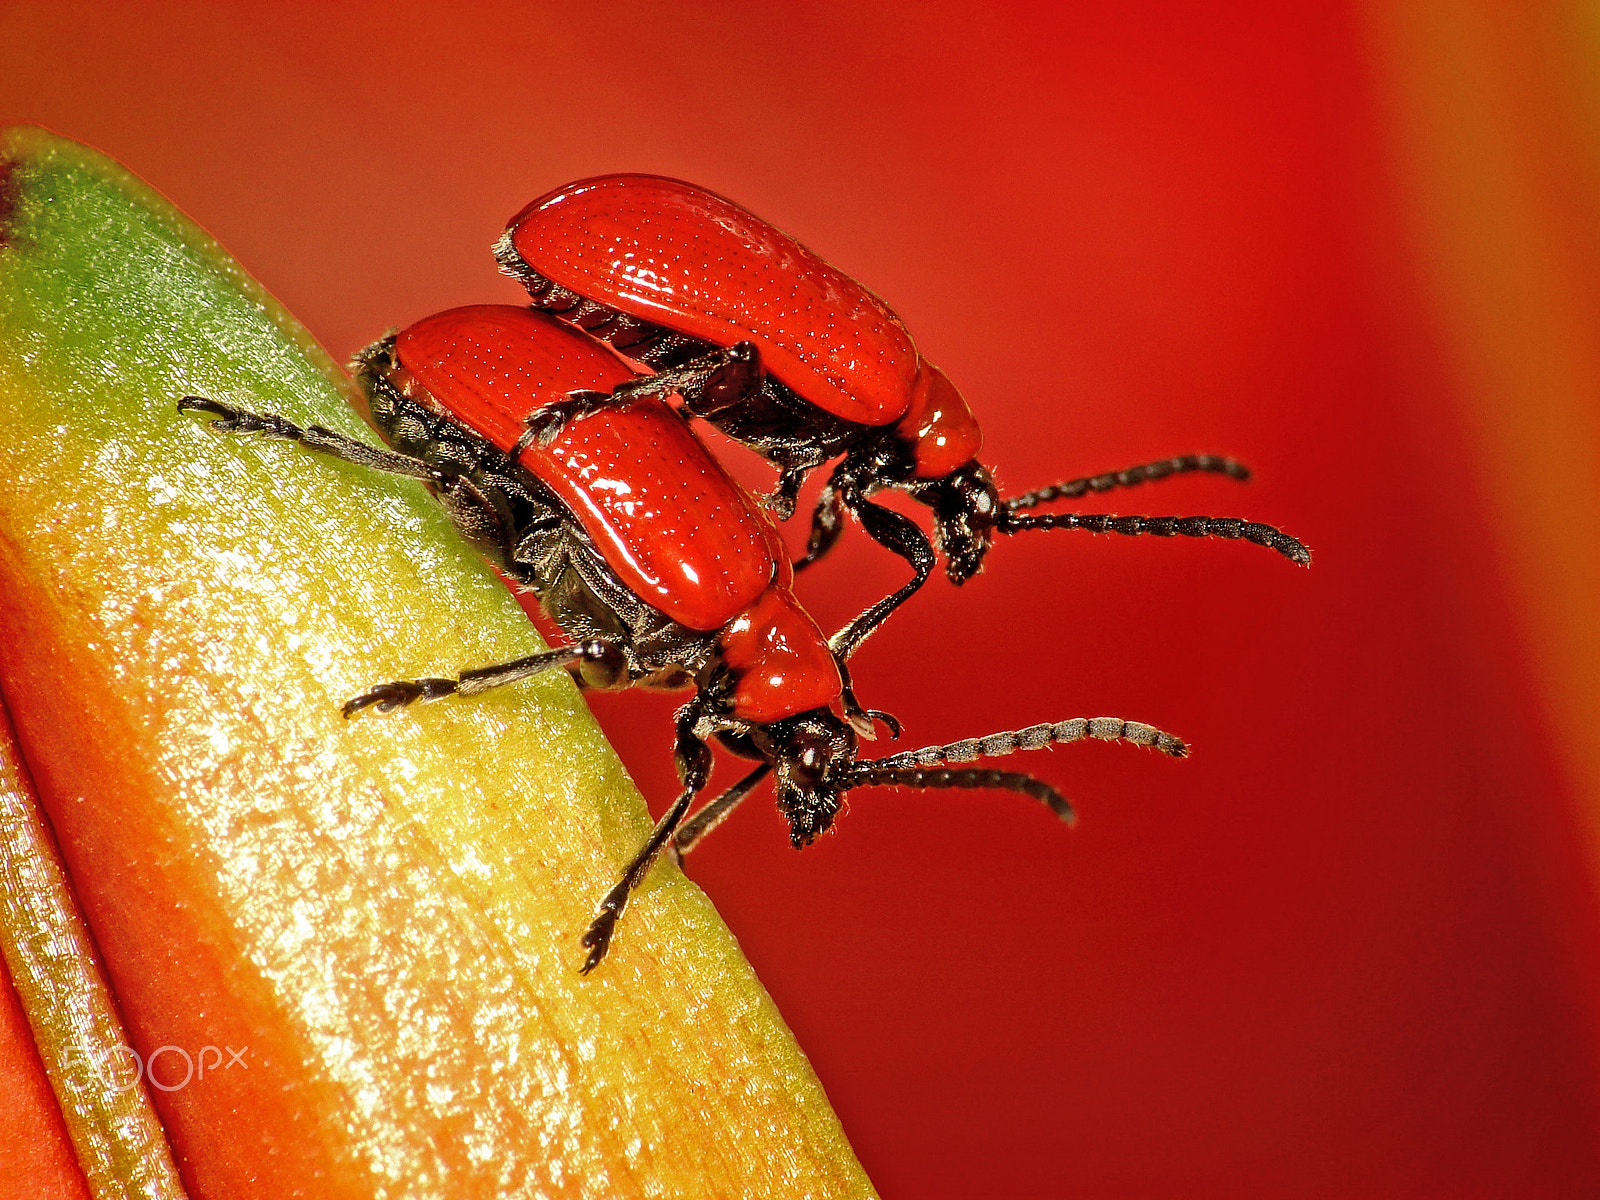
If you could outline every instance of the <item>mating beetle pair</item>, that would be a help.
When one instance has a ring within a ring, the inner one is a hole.
[[[632,890],[669,840],[683,854],[770,772],[797,847],[829,829],[847,790],[864,785],[1009,789],[1035,797],[1069,820],[1072,809],[1056,789],[1025,774],[947,765],[1089,737],[1128,740],[1182,756],[1183,743],[1151,727],[1109,718],[1065,722],[872,760],[857,760],[857,730],[889,716],[860,709],[849,692],[843,660],[792,596],[793,569],[772,521],[726,473],[664,402],[646,395],[572,421],[546,445],[530,435],[524,417],[576,390],[609,391],[633,376],[607,348],[539,313],[505,306],[479,306],[438,313],[367,349],[355,363],[371,419],[393,449],[380,449],[330,431],[196,397],[184,398],[181,410],[216,415],[215,429],[280,437],[345,461],[427,481],[463,535],[510,577],[530,588],[574,644],[459,675],[384,683],[345,704],[345,714],[488,689],[566,667],[586,686],[693,686],[695,695],[676,716],[675,753],[684,788],[607,897],[583,939],[586,971],[599,964]],[[690,807],[710,779],[712,738],[758,766],[687,822]]]
[[[541,312],[500,306],[460,308],[424,320],[364,351],[355,364],[372,420],[392,449],[378,449],[328,430],[189,396],[179,408],[214,414],[217,429],[272,435],[351,462],[427,481],[465,537],[513,579],[528,586],[574,644],[448,678],[382,684],[345,705],[345,714],[486,689],[565,667],[587,686],[692,686],[695,694],[676,717],[675,753],[684,788],[606,898],[584,937],[587,973],[603,958],[629,895],[664,847],[685,852],[770,772],[797,847],[829,829],[846,791],[865,785],[1010,789],[1035,797],[1068,819],[1072,811],[1057,789],[1026,774],[949,765],[1089,737],[1126,740],[1181,757],[1185,745],[1159,729],[1114,718],[1079,719],[873,759],[858,759],[858,736],[889,716],[861,708],[850,689],[845,657],[931,573],[933,548],[913,522],[866,499],[877,488],[903,485],[935,506],[940,544],[958,581],[978,570],[992,530],[1027,528],[996,515],[1053,497],[1046,491],[1002,505],[976,460],[977,426],[955,390],[917,356],[894,315],[875,297],[788,241],[811,337],[792,358],[813,360],[811,382],[830,379],[829,403],[844,409],[850,381],[827,360],[833,344],[804,284],[825,272],[853,287],[837,293],[869,317],[868,332],[901,347],[878,355],[912,382],[908,406],[857,403],[853,416],[805,417],[799,393],[761,368],[784,360],[766,308],[781,301],[759,287],[735,299],[742,308],[710,342],[641,321],[583,298],[565,306],[566,325]],[[857,513],[870,535],[912,562],[918,576],[828,640],[792,596],[793,565],[767,515],[736,485],[659,396],[671,391],[782,466],[778,507],[789,506],[805,472],[843,450],[814,526],[808,564],[832,545],[844,509]],[[759,765],[690,818],[688,814],[711,773],[710,739]],[[1060,496],[1195,469],[1241,473],[1231,461],[1198,457],[1055,488]],[[1304,562],[1304,547],[1269,528],[1233,522],[1244,534],[1192,526],[1168,532],[1246,536]],[[588,327],[660,374],[640,376],[573,324]],[[678,306],[692,312],[720,304],[714,290],[700,293],[677,287]],[[619,177],[676,196],[710,194],[649,177]],[[537,204],[516,220],[499,253],[506,260]],[[1075,528],[1134,519],[1078,517]],[[588,223],[617,239],[629,226]],[[742,214],[774,244],[784,236]]]

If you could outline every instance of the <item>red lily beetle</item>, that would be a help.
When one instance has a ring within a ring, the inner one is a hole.
[[[317,425],[304,429],[277,415],[253,413],[206,398],[185,397],[178,408],[214,415],[213,429],[281,438],[345,461],[427,481],[465,537],[511,578],[533,590],[547,614],[575,639],[572,644],[450,677],[384,683],[346,703],[345,715],[457,694],[470,695],[563,667],[588,687],[693,686],[694,696],[676,715],[675,754],[684,789],[602,902],[584,937],[586,973],[601,961],[632,890],[667,843],[684,853],[770,773],[797,848],[830,828],[846,791],[864,785],[1008,789],[1034,797],[1068,819],[1072,809],[1055,788],[1026,774],[948,765],[1090,737],[1131,741],[1182,757],[1185,744],[1150,726],[1108,718],[1069,721],[870,760],[857,760],[857,729],[834,712],[837,705],[859,725],[888,715],[861,711],[849,695],[840,657],[792,595],[793,570],[772,522],[660,399],[643,394],[569,422],[548,442],[535,437],[526,418],[571,393],[608,396],[634,375],[608,348],[542,314],[511,306],[473,306],[435,314],[365,350],[354,364],[373,422],[392,449],[375,448]],[[759,765],[688,821],[688,811],[710,778],[710,738]]]
[[[868,499],[886,486],[902,489],[932,508],[948,575],[958,585],[980,571],[994,534],[1060,528],[1249,540],[1309,566],[1306,546],[1271,526],[1232,518],[1119,516],[1073,513],[1022,515],[1040,503],[1200,471],[1247,479],[1247,470],[1228,457],[1192,455],[1071,481],[1003,500],[977,454],[982,436],[970,407],[944,374],[921,356],[900,319],[880,298],[785,234],[733,202],[692,184],[655,176],[622,173],[579,181],[548,193],[515,215],[494,250],[500,266],[527,286],[533,305],[593,333],[659,374],[625,386],[621,394],[679,392],[686,412],[703,417],[774,462],[781,474],[770,507],[787,517],[806,473],[842,454],[819,500],[802,569],[826,552],[839,535],[843,510],[854,512],[870,536],[909,562],[915,578],[841,631],[832,644],[847,653],[925,582],[934,564],[932,549],[915,524]],[[542,419],[545,433],[604,400],[588,395],[551,408]]]

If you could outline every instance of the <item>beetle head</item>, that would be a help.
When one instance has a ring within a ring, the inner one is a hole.
[[[973,459],[947,475],[916,488],[917,497],[932,507],[935,519],[935,539],[946,558],[947,574],[954,584],[962,584],[980,571],[1002,509],[998,492],[987,470]]]
[[[808,844],[832,826],[856,760],[857,734],[829,709],[819,707],[767,727],[772,761],[775,767],[777,802],[791,826],[791,840],[797,848]]]

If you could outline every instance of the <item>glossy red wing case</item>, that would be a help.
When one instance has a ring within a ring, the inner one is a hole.
[[[900,320],[881,299],[786,235],[731,201],[688,183],[649,175],[612,175],[569,184],[532,203],[511,220],[511,246],[528,266],[551,281],[607,306],[722,347],[747,339],[758,345],[766,369],[803,398],[838,416],[872,426],[892,423],[907,410],[918,367],[918,353]]]
[[[777,531],[748,494],[725,473],[680,418],[660,400],[646,398],[573,420],[548,447],[530,446],[518,460],[567,506],[606,562],[637,596],[688,628],[707,631],[720,628],[753,604],[773,582],[783,550]],[[527,415],[577,389],[608,391],[633,375],[606,347],[543,314],[509,306],[470,306],[429,316],[396,337],[397,360],[452,417],[507,452],[524,434]]]

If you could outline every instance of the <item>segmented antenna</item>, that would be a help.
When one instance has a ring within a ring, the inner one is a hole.
[[[1045,804],[1068,825],[1075,823],[1075,813],[1069,801],[1053,786],[1027,774],[984,768],[968,768],[955,770],[944,768],[926,768],[910,765],[883,767],[880,760],[857,764],[850,777],[850,786],[899,786],[923,788],[995,789],[1012,791],[1027,795]]]
[[[1090,493],[1101,493],[1117,488],[1133,487],[1146,482],[1154,482],[1177,475],[1194,472],[1221,474],[1240,482],[1250,479],[1249,468],[1231,458],[1206,454],[1194,454],[1175,457],[1102,474],[1074,479],[1046,486],[1002,501],[1003,507],[1012,512],[1030,508],[1059,499],[1075,498]]]
[[[1073,719],[1052,724],[1043,723],[1015,731],[992,734],[982,738],[966,739],[943,746],[922,748],[868,761],[871,765],[893,767],[907,766],[930,767],[971,762],[981,757],[996,757],[1026,750],[1035,750],[1090,738],[1111,741],[1126,741],[1136,745],[1153,747],[1173,757],[1186,757],[1189,749],[1181,740],[1150,725],[1111,717]]]
[[[1034,726],[858,762],[850,773],[848,787],[879,785],[950,788],[995,788],[1016,791],[1042,801],[1069,823],[1074,819],[1072,807],[1062,794],[1045,782],[1024,774],[978,768],[945,771],[946,765],[963,763],[1092,738],[1152,747],[1172,757],[1187,757],[1188,747],[1179,739],[1152,726],[1115,717],[1097,717],[1038,724]]]
[[[1160,537],[1182,536],[1202,538],[1242,539],[1276,551],[1300,566],[1310,566],[1312,553],[1302,542],[1270,525],[1233,518],[1218,518],[1203,516],[1175,517],[1120,516],[1107,514],[1064,513],[1033,516],[1016,516],[1003,509],[996,527],[1007,534],[1031,530],[1080,529],[1098,533],[1115,533],[1132,536],[1147,534]]]

